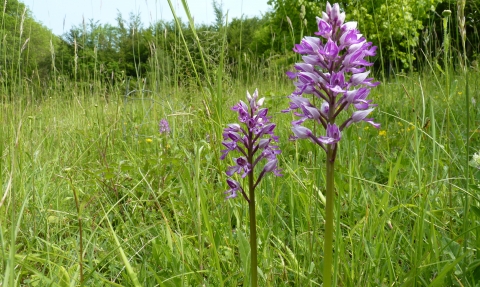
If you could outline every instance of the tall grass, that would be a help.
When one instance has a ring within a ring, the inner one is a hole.
[[[222,113],[257,86],[277,124],[284,178],[267,178],[257,189],[258,270],[260,286],[321,286],[324,206],[324,156],[307,142],[289,142],[291,116],[279,112],[289,104],[285,97],[294,89],[279,69],[263,70],[252,63],[248,84],[229,78],[226,65],[211,60],[203,49],[206,69],[212,72],[207,81],[194,73],[189,84],[162,80],[164,65],[172,65],[159,55],[151,62],[152,68],[147,80],[135,79],[131,82],[129,100],[125,101],[126,82],[108,87],[93,74],[91,83],[82,83],[59,77],[46,85],[14,76],[1,86],[2,99],[0,107],[0,281],[2,286],[212,286],[249,286],[248,208],[239,200],[224,200],[226,163],[219,161],[221,128],[235,120],[233,113]],[[365,126],[347,131],[342,140],[337,162],[336,183],[335,270],[338,286],[475,286],[480,279],[479,242],[479,174],[477,169],[468,167],[466,160],[479,146],[478,91],[471,88],[479,85],[480,75],[475,69],[463,74],[455,66],[444,67],[451,72],[448,78],[426,57],[425,71],[397,76],[371,91],[375,102],[380,103],[374,117],[383,125],[380,131]],[[158,134],[158,122],[165,117],[172,128],[171,134]],[[179,36],[176,46],[183,49],[189,46]],[[166,44],[158,37],[155,47]],[[218,45],[224,43],[224,34],[220,34]],[[199,65],[191,59],[184,65]],[[182,71],[176,69],[173,77],[179,77]]]

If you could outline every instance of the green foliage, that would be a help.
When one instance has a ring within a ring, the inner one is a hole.
[[[359,28],[366,36],[368,40],[381,47],[381,51],[384,63],[395,67],[397,71],[401,69],[411,69],[413,63],[416,59],[414,55],[419,46],[420,33],[428,23],[434,16],[435,7],[443,1],[439,0],[427,0],[423,1],[411,0],[401,0],[385,1],[381,0],[363,1],[351,0],[345,7],[347,15],[347,20],[353,20],[358,21]]]
[[[465,1],[464,15],[465,19],[466,39],[466,49],[467,57],[471,62],[472,65],[478,67],[478,60],[480,56],[480,45],[478,44],[480,41],[479,35],[480,35],[480,0],[472,0],[470,1]],[[462,42],[461,44],[460,28],[458,16],[458,1],[454,0],[445,0],[436,7],[436,14],[441,15],[444,10],[451,10],[452,12],[449,21],[449,28],[451,47],[454,51],[455,54],[463,53]],[[436,17],[433,24],[429,26],[433,27],[432,28],[429,34],[434,40],[434,33],[444,33],[441,31],[442,25],[442,21],[441,17]],[[437,46],[435,50],[442,50],[442,48]]]
[[[394,0],[390,1],[378,0],[366,1],[351,0],[347,1],[341,1],[340,5],[347,15],[346,21],[357,21],[359,28],[369,40],[379,47],[378,60],[376,67],[388,72],[392,71],[411,70],[415,67],[420,68],[425,62],[417,60],[426,54],[433,53],[435,58],[441,51],[438,46],[434,47],[427,41],[438,40],[433,38],[440,31],[432,31],[437,22],[436,29],[440,30],[438,12],[440,7],[446,7],[442,0]],[[294,44],[299,42],[303,35],[312,35],[316,28],[316,17],[321,16],[321,12],[325,9],[325,2],[302,0],[270,0],[269,4],[273,6],[273,12],[266,15],[269,20],[268,25],[263,27],[261,39],[260,53],[284,53],[291,50]],[[466,15],[469,31],[476,31],[478,23],[475,16],[478,10],[478,1],[467,1]],[[478,43],[477,33],[468,33],[470,43]],[[452,0],[448,7],[456,12],[456,1]],[[436,43],[442,43],[441,39]]]
[[[0,15],[0,69],[1,75],[0,79],[3,83],[14,82],[21,78],[26,77],[32,80],[43,79],[47,79],[52,65],[52,52],[53,48],[57,43],[57,38],[45,27],[34,20],[30,12],[24,4],[16,0],[4,1]]]
[[[108,24],[101,24],[92,20],[88,23],[84,23],[80,26],[71,28],[69,32],[64,35],[64,44],[66,48],[62,49],[62,62],[65,72],[76,79],[85,81],[99,79],[104,80],[113,81],[118,77],[131,77],[140,78],[145,75],[147,68],[146,64],[150,55],[148,43],[152,36],[143,28],[138,16],[131,14],[128,22],[119,14],[117,18],[117,26],[112,26]],[[96,72],[93,79],[90,78],[92,70]]]
[[[235,18],[229,23],[227,31],[227,55],[229,64],[235,66],[236,68],[232,70],[234,77],[242,76],[242,71],[249,70],[251,71],[257,62],[261,52],[269,45],[268,41],[269,37],[264,37],[263,33],[268,26],[268,22],[266,18],[253,17],[253,18],[240,19]]]
[[[69,179],[78,192],[84,233],[84,283],[89,286],[133,285],[135,275],[142,286],[238,286],[245,283],[249,273],[248,212],[241,199],[224,201],[225,169],[231,163],[219,161],[220,146],[205,110],[200,92],[180,87],[167,96],[149,94],[148,100],[124,102],[122,90],[106,100],[103,93],[77,90],[72,80],[62,88],[50,86],[51,98],[39,103],[22,101],[22,97],[0,104],[0,181],[5,190],[15,191],[15,201],[8,195],[0,209],[0,280],[4,285],[12,242],[15,248],[13,275],[18,285],[41,286],[66,286],[78,284],[78,221]],[[338,286],[379,286],[397,284],[407,286],[454,286],[460,279],[463,286],[474,286],[478,279],[479,261],[477,257],[479,212],[478,181],[470,188],[472,210],[466,219],[463,212],[464,172],[461,162],[465,152],[464,124],[466,115],[463,101],[456,100],[463,89],[463,76],[453,76],[452,92],[455,97],[446,97],[439,78],[429,72],[384,83],[371,93],[380,106],[374,117],[383,124],[380,131],[364,125],[349,130],[343,135],[336,178],[338,200],[337,255]],[[258,187],[259,279],[262,286],[316,286],[321,284],[324,193],[323,154],[307,141],[289,142],[291,116],[279,112],[289,104],[284,96],[278,97],[267,94],[264,106],[270,108],[280,136],[282,178],[269,178]],[[252,86],[237,82],[222,107],[226,110]],[[292,91],[292,84],[272,89],[273,82],[260,78],[259,90],[285,95]],[[446,153],[445,147],[449,142],[445,132],[447,106],[450,106],[452,150]],[[157,123],[162,118],[168,118],[173,133],[159,135]],[[470,222],[468,247],[463,249],[463,222]],[[235,113],[224,113],[220,125],[235,121]],[[477,104],[471,105],[471,121],[480,121]],[[472,146],[480,146],[476,130],[471,132]],[[480,81],[479,73],[470,73],[470,82]],[[472,178],[480,179],[479,170],[471,169]],[[9,235],[18,227],[17,239],[12,241]],[[64,98],[64,93],[77,95],[73,99]],[[146,88],[153,90],[154,83],[147,81]],[[127,273],[125,260],[129,261],[130,269]],[[11,177],[14,189],[7,186]],[[12,220],[12,210],[16,210],[16,217]],[[102,91],[102,85],[92,90]]]
[[[236,120],[233,113],[217,113],[218,118],[212,117],[211,103],[206,101],[195,78],[193,67],[200,73],[200,86],[205,79],[218,81],[219,109],[227,111],[247,91],[258,87],[277,126],[284,177],[267,179],[258,187],[259,277],[261,286],[318,286],[322,284],[324,205],[324,155],[307,141],[289,142],[291,116],[280,112],[289,105],[285,97],[295,88],[284,76],[285,69],[293,60],[290,50],[296,41],[316,29],[309,19],[306,26],[300,19],[301,4],[284,0],[285,13],[291,12],[292,30],[286,20],[269,13],[260,18],[234,19],[226,26],[197,26],[198,39],[185,24],[159,22],[144,28],[135,16],[125,20],[120,17],[116,26],[89,22],[73,28],[60,39],[28,20],[30,14],[26,10],[22,34],[20,28],[23,5],[11,0],[2,19],[2,37],[12,42],[1,42],[0,156],[0,286],[79,286],[79,214],[83,225],[83,273],[85,286],[181,286],[241,286],[247,284],[249,273],[248,212],[241,199],[224,201],[225,169],[232,163],[220,161],[221,139],[218,130]],[[382,125],[381,131],[361,125],[344,133],[340,147],[336,176],[337,219],[335,261],[338,286],[477,286],[480,276],[480,230],[480,170],[464,168],[468,137],[472,147],[480,146],[477,128],[467,129],[466,122],[479,123],[480,117],[477,95],[474,90],[468,114],[463,99],[465,79],[478,87],[479,71],[447,77],[435,70],[403,76],[381,84],[371,95],[379,105],[374,116]],[[418,50],[429,34],[433,43],[443,43],[438,18],[426,18],[430,34],[423,32],[413,44],[415,21],[409,29],[402,27],[404,35],[386,35],[387,28],[402,24],[396,11],[387,27],[376,17],[387,11],[380,5],[357,19],[370,40],[376,32],[387,63],[392,52],[388,47],[393,39],[401,52]],[[468,31],[477,31],[476,1],[467,2]],[[158,121],[166,117],[172,128],[171,134],[158,134]],[[317,2],[303,2],[306,18],[314,17]],[[451,32],[453,54],[459,51],[453,23]],[[370,6],[356,1],[356,6],[343,5],[347,12]],[[469,36],[471,54],[475,52],[478,34]],[[408,9],[412,19],[431,12]],[[78,193],[80,215],[71,192],[72,186]],[[220,53],[225,53],[227,65],[222,71]],[[368,28],[369,15],[380,25]],[[470,213],[465,212],[465,197],[469,197]],[[411,64],[406,54],[407,62],[398,61],[399,68]],[[124,96],[127,87],[134,91],[127,100]],[[40,37],[33,50],[34,33]],[[430,61],[428,57],[421,59],[417,51],[415,60]],[[193,66],[187,56],[187,51],[193,56]],[[224,31],[228,42],[222,47]],[[435,46],[442,57],[442,45]],[[186,46],[180,39],[180,31],[185,38]],[[29,37],[29,42],[22,51],[23,43]],[[206,58],[206,68],[199,61]]]
[[[223,5],[221,2],[220,4],[213,0],[212,3],[213,8],[215,16],[215,21],[213,25],[213,28],[218,31],[219,30],[223,27],[225,26],[225,22],[226,16],[223,10]]]
[[[316,21],[316,17],[321,17],[322,13],[325,9],[325,3],[313,0],[269,0],[267,3],[273,7],[273,12],[268,14],[272,31],[275,35],[274,44],[271,45],[278,51],[291,50],[294,44],[299,42],[304,35],[311,35],[318,30]]]
[[[128,20],[118,15],[116,25],[103,24],[93,20],[73,27],[61,37],[54,36],[44,27],[32,19],[31,14],[22,3],[15,1],[6,1],[5,12],[2,17],[3,37],[0,44],[2,80],[6,85],[23,77],[29,78],[39,88],[47,78],[60,85],[65,78],[73,79],[88,89],[91,81],[101,81],[108,84],[109,89],[129,77],[140,83],[147,79],[158,84],[156,90],[173,85],[191,86],[195,90],[199,84],[193,75],[197,74],[203,79],[214,78],[221,61],[218,56],[223,48],[226,65],[222,67],[228,83],[233,79],[249,83],[259,75],[267,75],[274,71],[287,70],[297,59],[291,52],[292,47],[306,35],[311,35],[317,30],[316,19],[325,8],[325,3],[311,0],[269,0],[272,10],[260,17],[232,19],[225,23],[226,16],[220,3],[212,2],[216,19],[211,25],[198,25],[194,34],[186,24],[160,21],[147,27],[142,26],[138,15],[130,14]],[[375,68],[386,73],[428,66],[428,61],[436,62],[442,54],[443,35],[440,14],[443,9],[453,9],[450,30],[454,55],[460,51],[455,1],[430,0],[426,1],[400,0],[387,1],[381,0],[363,1],[351,0],[340,3],[347,14],[347,20],[358,20],[359,27],[369,40],[379,47]],[[477,1],[467,1],[465,12],[467,26],[467,55],[473,61],[478,55],[478,22],[476,15],[479,6]],[[188,46],[181,44],[181,33]],[[199,63],[204,55],[206,66]],[[226,32],[226,42],[224,46],[223,36]],[[189,59],[188,53],[192,56],[193,64]],[[20,34],[20,25],[24,30]]]

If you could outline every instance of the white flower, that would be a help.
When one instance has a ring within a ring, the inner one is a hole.
[[[472,166],[480,169],[480,152],[475,153],[472,157],[472,160],[470,161],[470,165],[472,165]]]

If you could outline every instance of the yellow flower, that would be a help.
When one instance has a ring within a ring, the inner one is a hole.
[[[388,133],[384,130],[380,130],[382,131],[379,131],[379,135],[382,136],[386,136],[387,134]]]
[[[151,143],[153,140],[151,138],[147,138],[145,141],[148,143]]]

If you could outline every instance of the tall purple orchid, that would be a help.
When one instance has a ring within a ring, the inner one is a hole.
[[[278,167],[277,155],[281,153],[280,148],[273,144],[278,141],[278,137],[274,135],[275,124],[270,122],[270,117],[267,116],[268,112],[268,108],[261,108],[265,98],[258,99],[258,92],[256,89],[252,96],[247,92],[247,103],[241,101],[231,108],[238,113],[238,120],[242,125],[236,123],[230,124],[224,129],[223,136],[224,141],[221,143],[227,148],[222,151],[221,159],[224,160],[229,153],[236,150],[240,156],[233,159],[234,165],[229,167],[226,172],[228,177],[227,182],[229,189],[225,192],[228,199],[237,197],[240,192],[249,204],[250,226],[251,268],[251,286],[257,286],[258,279],[257,268],[256,218],[255,207],[255,189],[266,173],[272,172],[277,176],[282,176]],[[231,178],[235,173],[241,174],[241,178],[248,178],[248,195],[239,182]],[[255,180],[255,169],[265,162],[266,161]]]
[[[373,82],[373,78],[368,78],[369,72],[365,67],[373,65],[364,58],[368,56],[374,56],[377,47],[373,46],[371,42],[367,42],[357,28],[357,22],[348,22],[344,23],[345,13],[340,11],[340,7],[337,3],[332,6],[327,2],[327,11],[323,13],[322,18],[317,17],[318,31],[314,33],[321,37],[304,37],[300,44],[296,44],[293,50],[297,53],[302,55],[303,62],[295,65],[296,72],[286,72],[291,79],[297,79],[294,83],[296,87],[295,91],[290,95],[290,107],[282,112],[287,112],[295,110],[295,115],[300,118],[292,122],[292,129],[295,134],[294,138],[307,138],[320,146],[326,151],[326,145],[333,145],[336,150],[336,144],[341,138],[341,132],[351,124],[362,121],[372,124],[376,129],[381,126],[367,117],[373,110],[374,105],[367,98],[371,87],[377,86],[380,82]],[[309,119],[323,126],[327,135],[318,137],[309,129],[301,125]],[[337,116],[343,111],[347,111],[352,105],[354,112],[341,124],[336,123]],[[302,95],[313,95],[315,100],[319,101],[321,105],[317,107],[307,98]]]
[[[362,121],[372,124],[376,129],[381,126],[368,117],[375,107],[371,100],[367,99],[371,88],[380,84],[369,77],[369,72],[365,68],[373,64],[364,58],[375,55],[376,47],[366,40],[357,28],[357,22],[345,22],[345,13],[340,11],[339,3],[331,5],[327,1],[326,12],[322,12],[322,17],[317,17],[318,31],[314,34],[320,37],[304,37],[300,44],[296,44],[293,50],[302,56],[303,62],[295,65],[296,72],[286,72],[294,82],[296,89],[289,97],[290,101],[290,107],[282,112],[294,111],[294,115],[300,118],[292,122],[293,139],[308,139],[322,148],[326,153],[326,207],[324,253],[324,286],[331,286],[333,230],[334,164],[337,152],[338,143],[341,139],[343,130],[353,124]],[[325,134],[320,136],[314,134],[310,128],[302,126],[307,120],[311,120],[325,129]],[[337,123],[336,120],[343,110],[349,114],[343,122]],[[309,99],[304,95],[313,95],[313,102]],[[351,106],[354,112],[348,112]],[[319,107],[313,103],[320,103]]]

